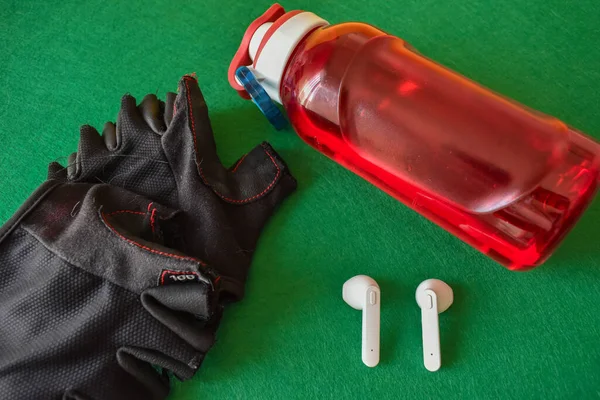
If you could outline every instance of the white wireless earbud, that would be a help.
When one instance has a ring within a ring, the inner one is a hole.
[[[355,309],[363,311],[362,326],[362,360],[364,364],[370,367],[374,367],[379,363],[380,341],[380,289],[375,280],[365,275],[357,275],[344,283],[342,293],[344,301],[349,305]]]
[[[453,292],[450,286],[441,280],[435,279],[429,279],[424,281],[417,287],[416,294],[416,300],[421,309],[424,365],[428,371],[437,371],[441,366],[441,362],[440,339],[438,313],[443,312],[449,308],[453,302]]]

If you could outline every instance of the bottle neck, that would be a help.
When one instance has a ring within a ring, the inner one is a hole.
[[[349,32],[339,36],[332,37],[330,32],[324,32],[327,30],[336,29],[336,27],[328,27],[324,29],[318,29],[300,43],[291,57],[289,61],[282,79],[281,88],[281,95],[282,103],[287,110],[289,104],[293,103],[302,107],[307,111],[331,123],[339,126],[339,103],[342,87],[342,81],[347,69],[358,51],[372,36],[363,34],[359,32]]]

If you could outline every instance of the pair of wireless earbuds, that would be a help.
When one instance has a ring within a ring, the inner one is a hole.
[[[343,283],[342,296],[345,302],[355,309],[363,311],[362,328],[362,360],[368,367],[374,367],[379,363],[380,343],[380,314],[381,294],[380,289],[376,281],[365,275],[358,275]],[[450,286],[438,279],[429,279],[422,282],[416,289],[416,300],[421,309],[424,366],[430,371],[437,371],[441,366],[441,358],[439,324],[438,314],[448,309],[453,302],[453,292]]]

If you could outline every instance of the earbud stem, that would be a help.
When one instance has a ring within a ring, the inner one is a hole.
[[[441,366],[440,335],[439,332],[439,318],[438,311],[437,296],[435,292],[429,289],[425,290],[425,303],[422,307],[422,331],[424,364],[427,370],[432,371],[437,371]]]
[[[366,291],[365,305],[363,308],[362,331],[362,360],[364,364],[370,367],[374,367],[379,363],[380,343],[380,291],[378,287],[374,286],[370,286]]]

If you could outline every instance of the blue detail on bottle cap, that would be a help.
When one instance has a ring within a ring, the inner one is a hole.
[[[272,100],[263,87],[259,84],[254,75],[248,67],[242,66],[236,70],[236,76],[240,83],[250,96],[252,100],[273,126],[278,130],[285,128],[288,124],[287,120],[280,110]]]

